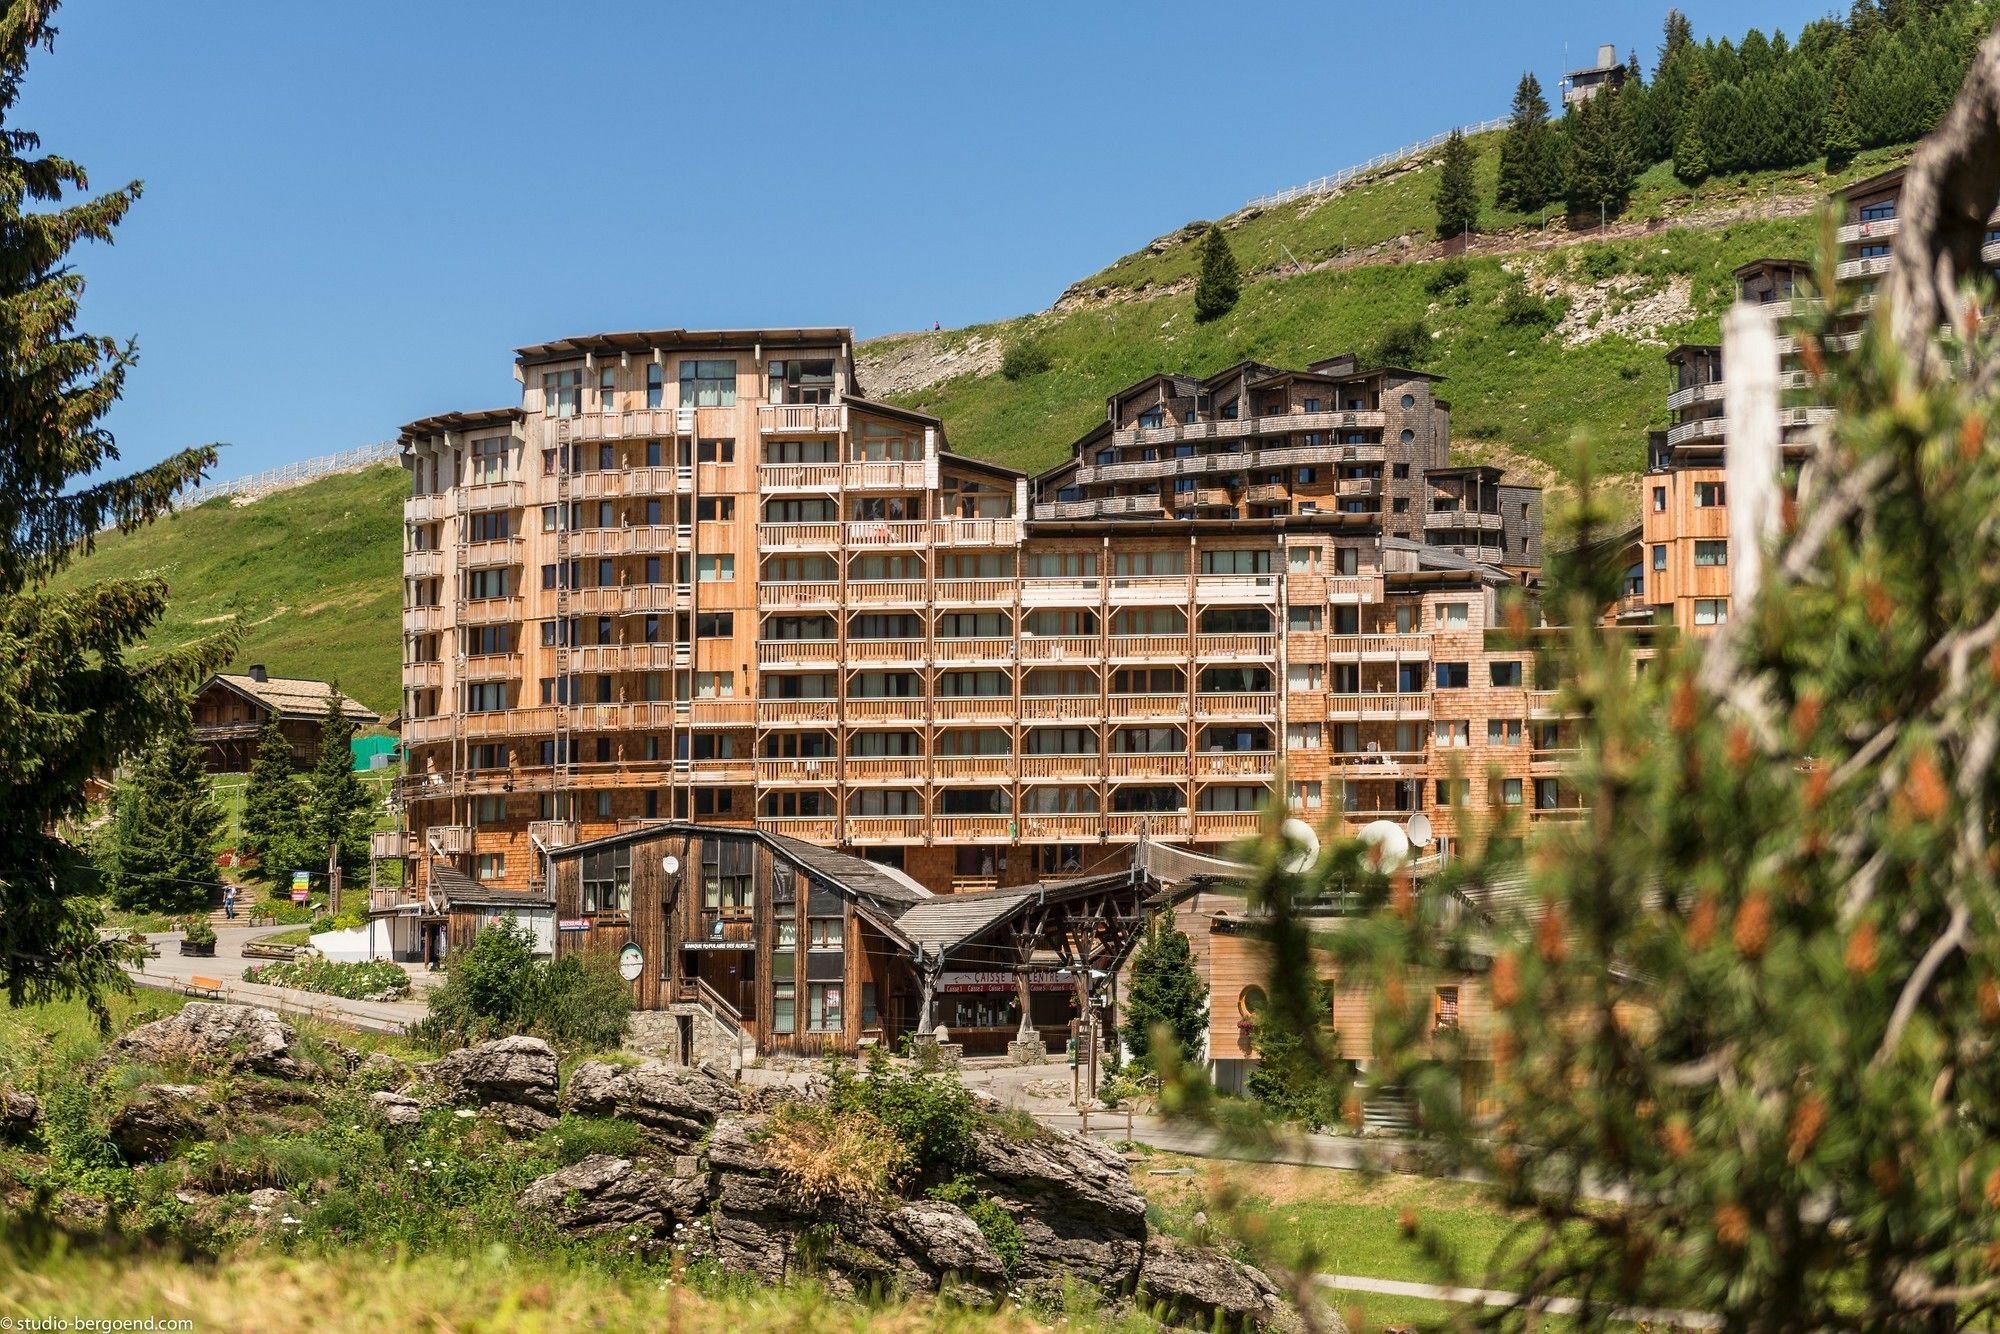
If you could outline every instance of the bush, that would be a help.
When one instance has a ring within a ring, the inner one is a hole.
[[[857,1107],[794,1101],[783,1103],[770,1115],[758,1136],[766,1158],[806,1199],[817,1201],[832,1198],[870,1199],[884,1197],[912,1168],[912,1154],[896,1131],[868,1111]]]
[[[1007,381],[1017,381],[1045,373],[1052,365],[1052,356],[1045,344],[1033,337],[1023,337],[1011,343],[1004,349],[1000,365],[1001,374]]]
[[[1470,280],[1470,267],[1463,259],[1453,259],[1440,264],[1427,278],[1424,285],[1426,292],[1433,296],[1441,296],[1454,289],[1464,287]]]
[[[1422,318],[1387,325],[1369,351],[1369,359],[1372,365],[1416,368],[1430,358],[1433,342]]]
[[[206,918],[190,917],[182,920],[182,928],[186,942],[199,946],[204,945],[212,946],[216,943],[217,937],[213,926]]]
[[[627,1120],[594,1118],[565,1115],[540,1137],[538,1147],[566,1166],[598,1154],[620,1157],[635,1157],[643,1147],[643,1140],[638,1123]]]
[[[1531,294],[1523,284],[1516,284],[1508,289],[1501,300],[1500,323],[1506,327],[1544,329],[1554,325],[1559,317],[1554,305]]]
[[[246,968],[242,980],[354,999],[389,999],[407,994],[410,985],[408,975],[397,964],[386,962],[335,962],[320,958],[310,957]]]
[[[414,1035],[443,1049],[513,1034],[539,1035],[569,1055],[617,1047],[624,1034],[630,1013],[630,987],[617,973],[612,959],[598,955],[569,955],[551,962],[536,959],[530,934],[511,917],[478,933],[470,947],[451,958],[445,983],[429,992],[429,1015],[412,1030]]]
[[[908,1153],[911,1167],[917,1176],[936,1181],[950,1178],[971,1164],[975,1132],[983,1118],[969,1090],[949,1071],[898,1071],[891,1066],[886,1053],[877,1047],[871,1055],[867,1070],[859,1080],[836,1070],[829,1105],[842,1114],[863,1114],[882,1122]]]

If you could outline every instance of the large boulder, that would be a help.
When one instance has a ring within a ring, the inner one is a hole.
[[[676,1178],[635,1164],[632,1160],[608,1155],[593,1155],[534,1182],[520,1197],[521,1206],[544,1216],[562,1229],[581,1235],[617,1233],[655,1238],[666,1238],[678,1224],[692,1220],[706,1208],[708,1183],[705,1177]]]
[[[1208,1326],[1219,1313],[1231,1327],[1255,1326],[1264,1329],[1295,1332],[1305,1326],[1275,1283],[1261,1271],[1216,1249],[1196,1247],[1166,1236],[1154,1235],[1145,1242],[1140,1278],[1141,1295],[1151,1302],[1164,1303],[1172,1314],[1183,1319],[1193,1317]]]
[[[558,1064],[555,1050],[541,1038],[516,1035],[452,1051],[427,1067],[430,1079],[453,1101],[525,1108],[549,1116],[557,1110]]]
[[[40,1124],[42,1113],[40,1102],[34,1095],[17,1090],[0,1090],[0,1139],[19,1141],[31,1135]]]
[[[1015,1135],[987,1126],[975,1132],[972,1172],[976,1186],[1004,1206],[1021,1226],[1023,1245],[1021,1277],[1052,1280],[1070,1274],[1100,1286],[1127,1289],[1137,1279],[1147,1230],[1144,1198],[1132,1183],[1124,1161],[1111,1149],[1073,1134]]]
[[[651,1138],[669,1147],[684,1149],[696,1144],[722,1116],[743,1110],[744,1101],[738,1089],[722,1076],[706,1069],[690,1069],[653,1061],[636,1067],[594,1061],[581,1064],[572,1074],[564,1098],[565,1111],[582,1116],[627,1119],[638,1123]]]
[[[370,1103],[378,1117],[389,1126],[406,1128],[420,1124],[422,1107],[417,1099],[387,1091],[379,1091],[370,1095]]]
[[[315,1072],[295,1056],[296,1032],[272,1010],[241,1004],[197,1001],[189,1003],[174,1015],[134,1028],[113,1041],[109,1049],[112,1058],[158,1065],[204,1064],[245,1070],[290,1079],[307,1079]]]
[[[109,1120],[108,1137],[130,1163],[162,1159],[181,1143],[207,1137],[212,1106],[204,1089],[193,1085],[155,1084],[142,1086]]]

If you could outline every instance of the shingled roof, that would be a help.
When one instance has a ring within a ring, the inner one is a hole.
[[[259,677],[249,674],[224,673],[213,676],[202,688],[219,683],[277,712],[281,718],[324,719],[333,688],[328,682],[305,678]],[[358,725],[372,725],[380,722],[380,716],[343,691],[341,697],[343,708],[349,720]]]

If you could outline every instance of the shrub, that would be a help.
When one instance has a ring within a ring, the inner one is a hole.
[[[1004,349],[1000,365],[1001,374],[1007,381],[1017,381],[1045,373],[1052,366],[1052,356],[1045,344],[1032,337],[1022,337],[1011,343]]]
[[[936,1180],[952,1177],[972,1162],[975,1131],[983,1118],[971,1094],[953,1073],[946,1071],[898,1071],[892,1067],[886,1054],[878,1047],[871,1055],[866,1073],[858,1080],[837,1071],[829,1103],[837,1112],[867,1115],[883,1123],[909,1154],[911,1169],[920,1177]]]
[[[912,1169],[912,1155],[897,1132],[873,1114],[858,1107],[792,1101],[780,1105],[769,1117],[759,1135],[766,1159],[806,1198],[817,1201],[832,1198],[877,1198],[885,1195]]]
[[[1555,324],[1559,315],[1552,304],[1533,295],[1524,284],[1514,284],[1503,295],[1500,311],[1500,322],[1506,327],[1544,329]]]
[[[1609,246],[1585,246],[1580,249],[1576,257],[1577,267],[1581,274],[1590,281],[1600,283],[1623,271],[1626,263],[1618,250]]]
[[[440,1047],[460,1046],[494,1037],[522,1033],[541,1036],[569,1055],[615,1047],[622,1039],[630,1013],[630,987],[617,974],[612,959],[598,955],[570,955],[552,962],[536,959],[531,935],[510,917],[478,933],[471,946],[451,958],[445,983],[429,992],[429,1015],[413,1029],[413,1035]]]
[[[217,937],[213,927],[205,918],[190,917],[183,919],[182,927],[184,938],[188,943],[198,945],[215,945]]]
[[[1441,296],[1455,289],[1462,288],[1468,284],[1470,276],[1470,267],[1463,259],[1451,259],[1438,266],[1425,280],[1425,291],[1433,296]]]
[[[400,966],[387,962],[336,962],[314,957],[250,967],[243,972],[243,980],[353,999],[390,999],[406,994],[409,989],[409,977]]]
[[[1422,318],[1387,325],[1368,352],[1371,364],[1416,368],[1428,359],[1432,350],[1432,341],[1428,330]]]

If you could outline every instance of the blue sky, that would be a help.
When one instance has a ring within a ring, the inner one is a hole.
[[[72,0],[59,14],[59,46],[34,62],[18,122],[87,167],[100,186],[143,177],[147,192],[113,246],[84,252],[91,330],[140,338],[142,359],[111,422],[128,462],[146,462],[187,443],[227,442],[221,477],[383,438],[413,416],[510,401],[512,347],[571,334],[623,328],[843,324],[869,334],[1006,317],[1044,307],[1071,281],[1179,225],[1452,126],[1503,113],[1520,70],[1532,67],[1551,90],[1564,62],[1607,40],[1651,63],[1667,0],[1158,5],[994,3],[524,4],[446,0],[334,4]],[[1831,0],[1676,0],[1702,34],[1799,25],[1830,10]]]

